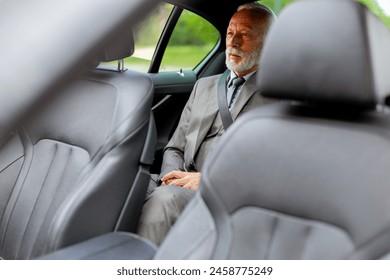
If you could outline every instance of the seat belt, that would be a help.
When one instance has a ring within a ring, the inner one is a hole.
[[[219,111],[221,118],[225,131],[227,130],[227,129],[233,122],[230,111],[228,107],[226,93],[226,84],[227,76],[229,75],[230,71],[228,68],[221,76],[219,80],[218,87],[218,93],[217,91],[218,99],[218,103]]]

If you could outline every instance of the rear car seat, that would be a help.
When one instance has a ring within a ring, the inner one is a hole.
[[[363,5],[349,0],[296,1],[283,11],[270,31],[265,43],[258,79],[259,89],[264,96],[287,100],[279,104],[261,107],[249,113],[231,126],[202,171],[202,181],[200,190],[183,213],[157,252],[156,259],[380,259],[390,257],[390,117],[385,110],[377,110],[377,106],[383,107],[385,98],[390,94],[390,34],[386,26]]]
[[[49,105],[39,112],[17,133],[0,153],[0,257],[6,259],[31,259],[98,235],[116,230],[135,230],[150,177],[149,168],[153,161],[156,133],[151,111],[153,92],[153,83],[147,75],[129,71],[110,71],[97,69],[77,78],[56,96]],[[134,49],[133,35],[122,37],[104,50],[99,57],[99,61],[111,61],[125,58],[133,53]]]
[[[281,103],[263,106],[248,113],[230,127],[208,159],[203,169],[200,188],[153,257],[157,259],[390,259],[390,118],[384,106],[390,91],[389,69],[390,65],[390,36],[388,28],[364,6],[349,0],[304,0],[292,3],[281,13],[271,29],[265,43],[258,80],[260,90],[266,97],[286,100]],[[148,244],[137,237],[115,233],[102,236],[42,257],[46,259],[131,259],[145,257],[138,254],[141,242],[149,249]],[[136,249],[119,250],[114,248],[116,240]]]

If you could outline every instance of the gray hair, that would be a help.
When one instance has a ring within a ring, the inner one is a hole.
[[[250,10],[253,18],[262,18],[266,17],[266,25],[261,27],[262,29],[261,31],[265,30],[263,28],[267,31],[272,23],[276,17],[274,13],[267,7],[261,4],[254,2],[249,2],[251,3],[246,3],[241,5],[237,8],[237,12],[243,10]],[[268,32],[263,32],[263,36],[265,37],[267,33]]]
[[[247,3],[240,5],[237,9],[237,11],[244,10],[244,9],[253,10],[258,10],[256,9],[262,10],[268,13],[274,17],[275,17],[275,14],[267,7],[261,4],[254,2],[249,2],[251,3]]]

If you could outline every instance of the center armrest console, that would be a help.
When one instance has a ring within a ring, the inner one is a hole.
[[[39,257],[38,260],[150,260],[154,257],[157,247],[149,241],[134,234],[126,232],[111,232],[76,244],[59,250],[49,254]]]

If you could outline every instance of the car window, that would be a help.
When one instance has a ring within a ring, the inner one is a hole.
[[[212,50],[220,39],[220,35],[216,28],[203,18],[187,10],[183,10],[180,15],[174,27],[166,48],[163,52],[161,63],[158,61],[159,67],[158,72],[185,70],[193,70]],[[171,14],[174,10],[175,5],[167,4],[162,4],[157,8],[146,19],[133,29],[135,41],[135,50],[132,56],[124,60],[125,69],[126,68],[142,72],[148,72],[150,68],[157,47],[162,35],[169,36],[169,32],[164,33]],[[116,62],[103,63],[103,65],[108,65],[117,66]]]
[[[133,29],[135,41],[135,51],[133,55],[125,60],[125,67],[130,69],[135,70],[142,72],[148,72],[154,54],[158,43],[174,6],[170,4],[162,4],[156,9],[143,21],[137,26]]]
[[[220,33],[207,20],[187,10],[183,10],[174,26],[172,33],[166,36],[170,36],[168,44],[162,55],[161,61],[152,61],[159,42],[162,38],[170,16],[174,10],[175,6],[171,4],[165,3],[158,6],[155,10],[151,12],[147,18],[133,29],[135,40],[135,51],[132,56],[124,60],[124,64],[126,68],[142,72],[150,72],[152,62],[158,66],[152,72],[160,72],[184,70],[193,70],[214,48],[220,39]],[[390,11],[383,5],[381,0],[356,0],[365,5],[383,20],[390,29]],[[276,15],[287,5],[296,0],[258,0],[257,2],[269,7]],[[107,65],[117,66],[117,62],[110,62],[102,64]]]
[[[181,15],[176,25],[164,54],[160,68],[160,71],[169,71],[182,69],[183,70],[192,70],[206,57],[215,46],[219,40],[220,36],[218,31],[208,22],[199,16],[189,11],[184,10]]]

